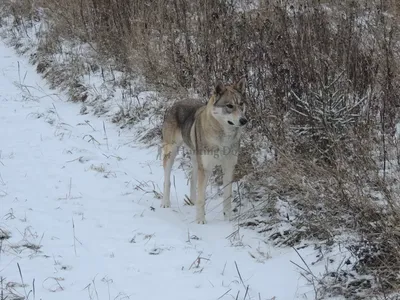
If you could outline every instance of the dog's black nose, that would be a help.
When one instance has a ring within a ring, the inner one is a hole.
[[[244,118],[240,118],[240,120],[239,121],[242,126],[246,124],[248,121],[248,120]]]

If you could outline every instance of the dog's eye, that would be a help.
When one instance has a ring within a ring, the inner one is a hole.
[[[233,105],[229,104],[225,105],[228,106],[226,107],[232,109],[233,107]]]

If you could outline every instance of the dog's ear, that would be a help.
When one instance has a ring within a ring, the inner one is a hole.
[[[224,85],[222,83],[218,83],[215,88],[215,95],[219,96],[223,94],[224,93],[226,89]]]
[[[246,79],[243,77],[241,80],[234,85],[234,88],[242,94],[246,93],[245,92],[246,84]]]

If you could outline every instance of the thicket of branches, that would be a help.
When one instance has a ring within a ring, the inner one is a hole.
[[[232,82],[245,75],[249,84],[247,90],[251,136],[265,136],[274,150],[277,159],[242,172],[252,178],[273,178],[273,183],[269,180],[256,180],[257,184],[268,188],[270,201],[264,208],[266,213],[270,213],[276,199],[288,201],[298,213],[287,244],[294,244],[303,237],[329,239],[346,229],[356,232],[360,237],[360,243],[352,248],[359,259],[357,270],[375,274],[382,290],[396,290],[399,283],[396,275],[400,268],[400,242],[397,174],[400,160],[395,131],[399,116],[399,42],[400,6],[396,1],[346,0],[269,1],[219,0],[214,1],[164,0],[23,0],[6,3],[5,8],[15,17],[17,23],[45,16],[50,25],[50,31],[42,45],[41,51],[54,52],[63,40],[73,40],[87,44],[97,52],[99,60],[112,64],[115,69],[126,72],[141,71],[149,81],[159,86],[195,92],[207,98],[217,81]],[[260,147],[265,147],[255,141],[247,141],[251,153],[245,153],[250,160]]]

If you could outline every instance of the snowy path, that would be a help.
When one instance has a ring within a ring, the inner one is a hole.
[[[182,171],[175,171],[176,191],[172,188],[172,210],[159,209],[160,202],[153,190],[160,192],[163,180],[161,162],[157,158],[157,149],[144,149],[132,143],[129,132],[120,132],[117,127],[101,118],[79,114],[80,105],[63,101],[51,91],[25,58],[20,57],[0,42],[0,227],[11,233],[11,238],[1,241],[0,276],[5,277],[11,290],[14,282],[15,293],[23,295],[32,289],[34,279],[35,294],[28,295],[28,299],[159,299],[183,300],[234,299],[243,299],[248,285],[249,289],[246,299],[294,299],[311,290],[290,260],[302,265],[301,260],[292,249],[270,249],[253,232],[241,230],[239,235],[244,235],[240,242],[227,238],[235,229],[234,224],[224,222],[219,203],[208,203],[207,225],[199,225],[194,222],[194,207],[183,206],[183,195],[189,191]],[[307,260],[316,258],[311,248],[300,251]],[[17,262],[20,266],[26,288],[22,288]],[[22,82],[29,87],[29,91],[17,87],[14,83]],[[103,120],[106,128],[108,141],[103,128]],[[244,282],[239,277],[235,261]]]

